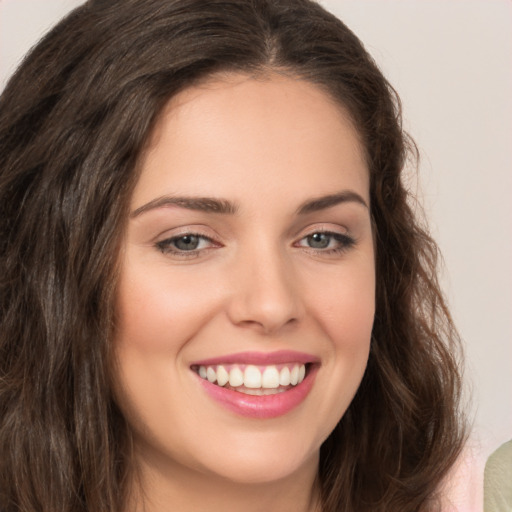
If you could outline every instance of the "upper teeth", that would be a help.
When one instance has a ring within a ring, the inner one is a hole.
[[[273,365],[268,366],[242,365],[223,365],[199,366],[198,372],[201,377],[220,386],[224,386],[227,384],[232,387],[243,387],[254,389],[262,388],[267,389],[275,389],[281,386],[297,385],[302,382],[305,376],[306,370],[305,364],[297,364],[279,365],[280,367]]]

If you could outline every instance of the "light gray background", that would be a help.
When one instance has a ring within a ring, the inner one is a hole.
[[[512,196],[512,1],[504,0],[322,0],[322,4],[337,15],[360,37],[403,99],[405,125],[421,149],[420,177],[417,191],[425,205],[434,235],[438,241],[445,259],[445,269],[442,280],[453,314],[467,347],[467,382],[472,391],[475,433],[471,442],[480,464],[499,445],[512,437]],[[0,0],[0,90],[25,53],[47,29],[69,10],[83,2],[79,0]]]

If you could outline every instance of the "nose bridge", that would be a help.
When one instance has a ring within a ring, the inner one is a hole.
[[[237,256],[233,275],[233,291],[229,308],[229,316],[234,323],[254,327],[266,333],[274,332],[282,327],[299,319],[301,312],[301,304],[294,273],[293,265],[284,249],[277,244],[273,244],[267,240],[260,240],[260,242],[240,250]]]

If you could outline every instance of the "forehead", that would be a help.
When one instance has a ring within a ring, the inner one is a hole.
[[[161,113],[151,136],[149,146],[155,145],[167,122],[180,119],[187,115],[200,111],[205,122],[216,108],[223,109],[227,115],[238,109],[242,100],[247,108],[254,107],[258,108],[258,115],[264,118],[270,115],[288,115],[295,119],[310,117],[310,121],[314,120],[312,113],[316,112],[318,118],[323,118],[327,130],[328,123],[335,118],[351,126],[354,135],[361,144],[357,128],[345,106],[323,87],[296,76],[272,72],[255,75],[249,75],[241,73],[219,73],[208,77],[176,94],[170,99]]]
[[[181,92],[169,101],[155,126],[142,162],[142,173],[137,192],[141,201],[151,199],[145,185],[171,173],[175,188],[193,186],[194,190],[179,190],[179,192],[211,194],[212,183],[227,190],[232,183],[243,179],[256,186],[256,177],[266,174],[268,179],[265,185],[289,188],[295,183],[320,185],[324,169],[344,181],[348,180],[363,192],[368,190],[368,175],[361,143],[350,117],[343,107],[319,87],[301,79],[274,74],[262,77],[232,74],[215,77]],[[326,187],[334,186],[332,180]],[[330,191],[317,190],[322,193]]]

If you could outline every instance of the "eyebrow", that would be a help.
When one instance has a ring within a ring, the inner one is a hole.
[[[228,200],[208,197],[191,197],[161,196],[149,202],[134,210],[129,217],[134,218],[148,211],[169,206],[177,206],[182,208],[210,213],[227,214],[235,214],[239,210],[238,205]],[[303,215],[327,209],[342,203],[351,202],[356,202],[368,208],[367,204],[361,196],[355,192],[351,191],[344,191],[337,193],[328,195],[309,200],[301,204],[298,208],[296,214]]]
[[[300,205],[297,210],[297,214],[302,215],[324,210],[342,203],[354,202],[362,205],[368,209],[368,205],[361,195],[353,191],[346,190],[341,192],[320,197],[307,201]]]
[[[238,210],[238,206],[228,200],[205,197],[183,197],[163,196],[157,198],[138,208],[131,213],[132,218],[136,217],[148,211],[164,207],[172,206],[176,206],[187,209],[211,213],[228,214],[235,214]]]

